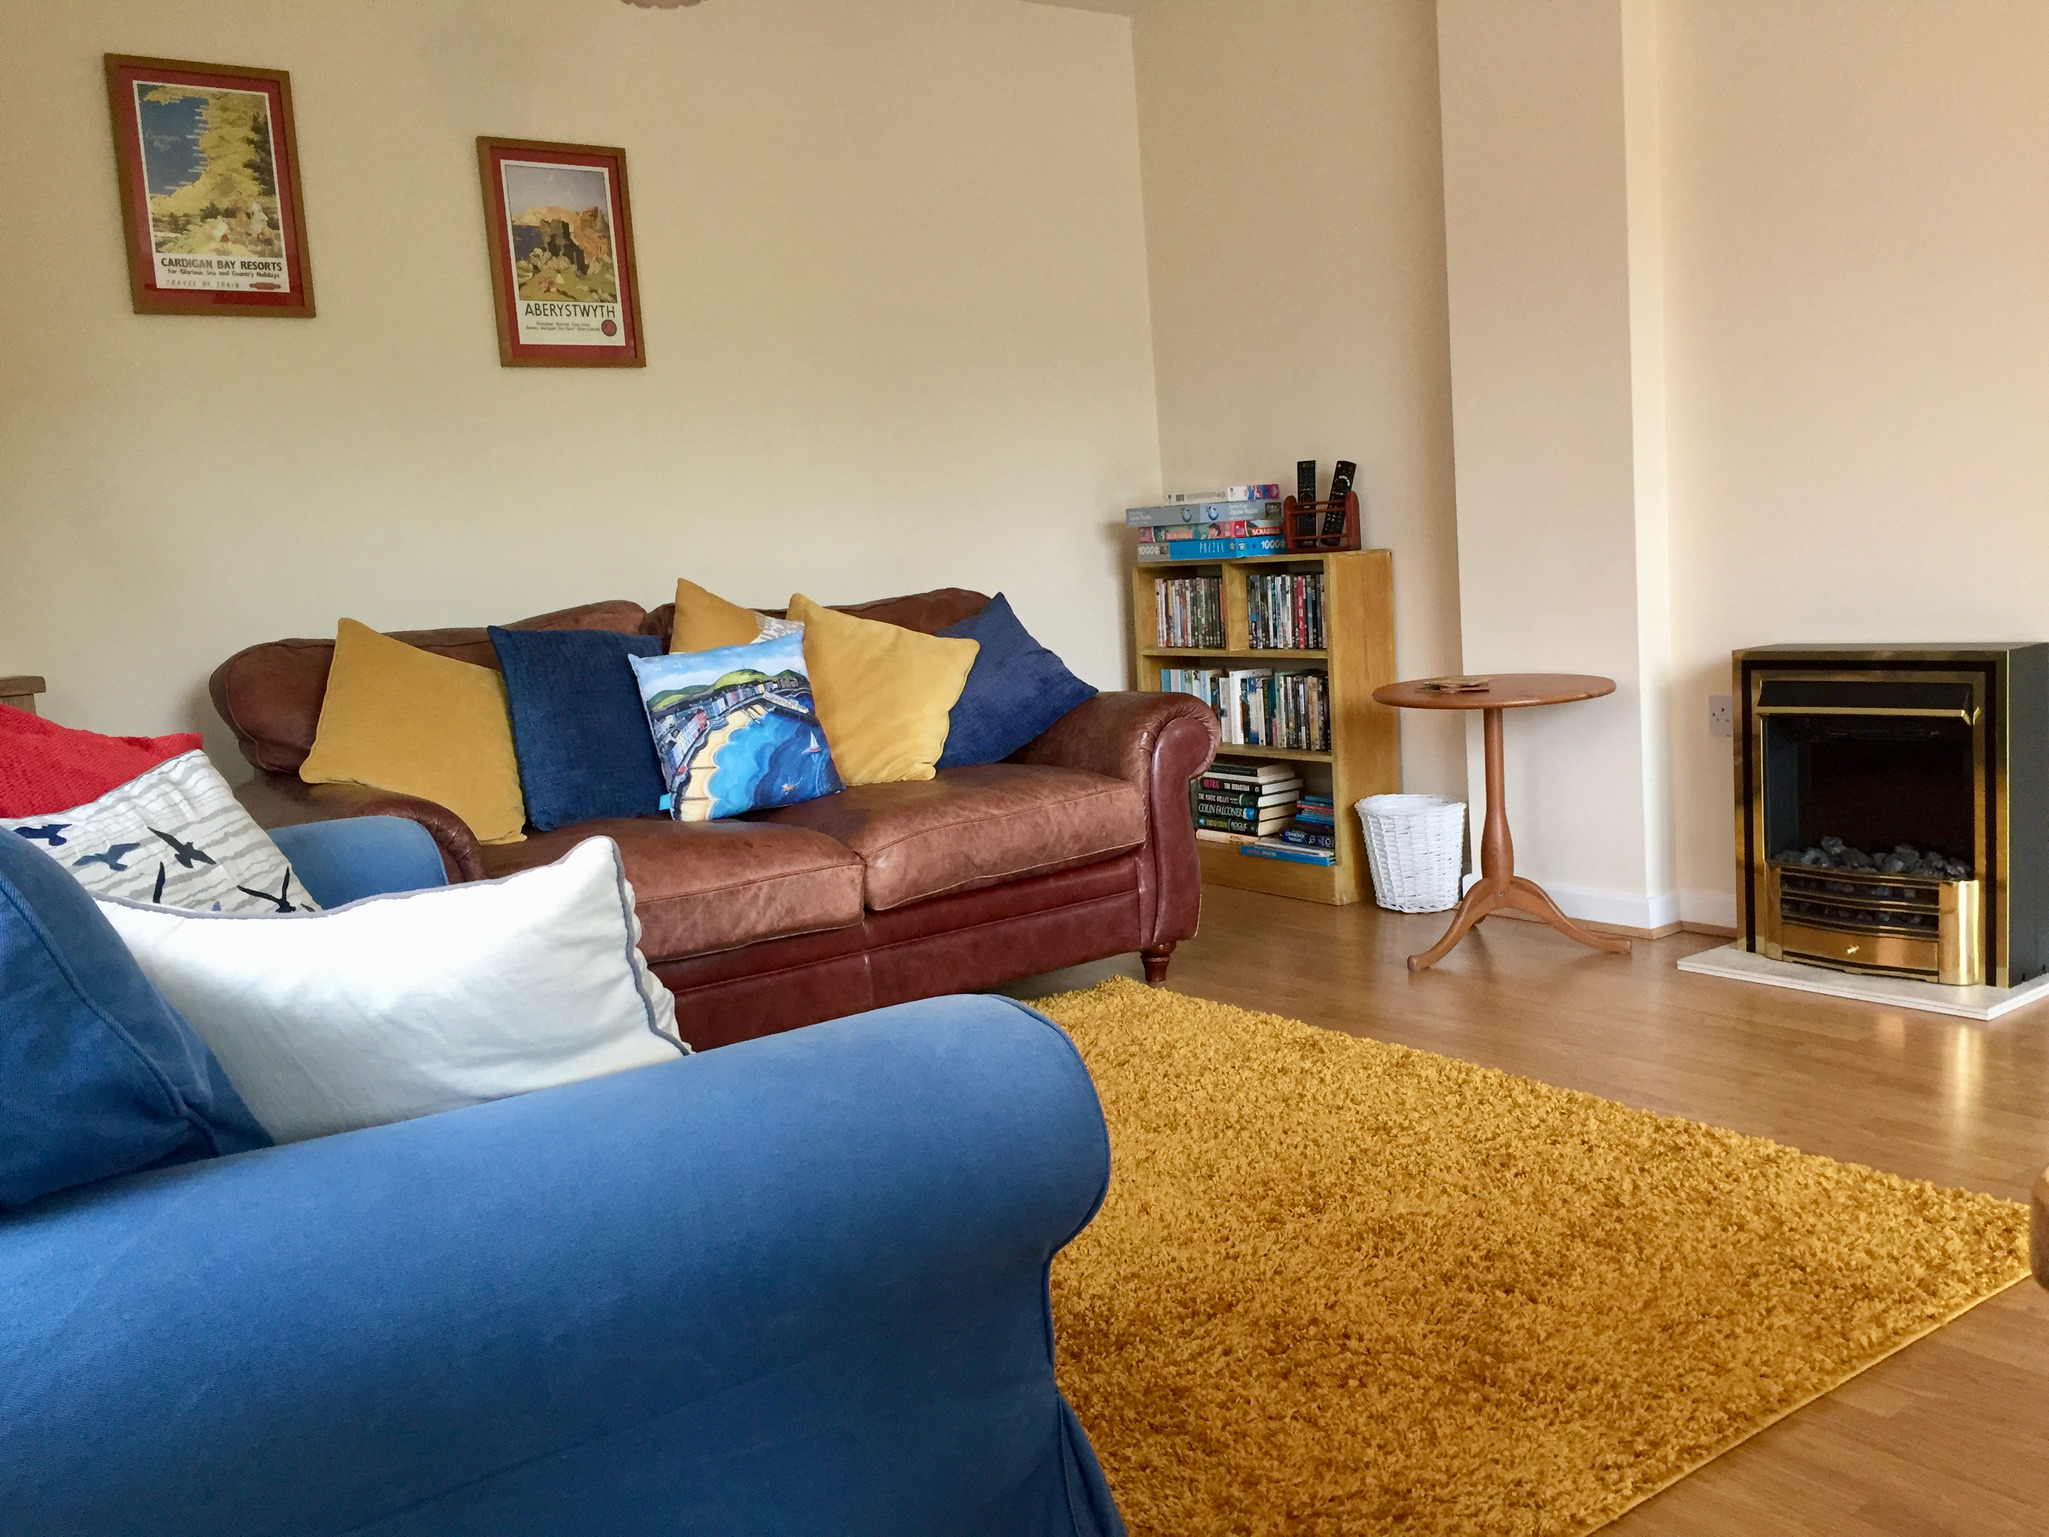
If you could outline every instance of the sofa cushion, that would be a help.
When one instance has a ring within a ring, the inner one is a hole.
[[[706,651],[631,658],[646,733],[650,729],[674,820],[692,822],[728,818],[750,810],[790,804],[839,790],[841,782],[814,704],[802,635],[792,634]]]
[[[993,764],[942,771],[931,780],[857,786],[801,805],[757,814],[747,820],[824,833],[858,854],[865,868],[865,902],[870,911],[885,911],[912,902],[1107,860],[1145,843],[1145,805],[1139,790],[1128,782],[1078,770],[1033,765]]]
[[[244,757],[258,769],[275,773],[295,773],[313,746],[334,650],[333,639],[277,640],[244,649],[217,668],[208,683],[213,703],[236,737]],[[506,627],[521,630],[606,630],[628,634],[641,633],[648,614],[639,604],[610,599],[516,621]],[[496,669],[499,663],[484,627],[387,632],[390,637],[436,654]]]
[[[204,753],[195,749],[160,764],[88,802],[56,813],[24,818],[0,817],[0,835],[10,833],[35,845],[93,893],[178,908],[237,912],[290,912],[320,905],[306,894],[286,856],[246,810]]]
[[[990,600],[985,594],[966,589],[946,588],[850,605],[833,605],[836,611],[896,625],[926,634],[937,634],[947,626],[979,613]],[[659,638],[665,650],[673,645],[674,605],[665,603],[645,614],[639,632]],[[787,610],[766,609],[754,611],[772,618],[787,618]]]
[[[339,621],[330,679],[324,696],[314,748],[298,769],[306,783],[350,782],[432,801],[456,813],[483,844],[519,842],[526,820],[504,678],[496,669],[435,655],[381,634],[353,619]]]
[[[1018,621],[1005,595],[999,593],[978,615],[945,628],[941,635],[976,640],[980,649],[960,697],[952,709],[944,752],[937,763],[943,769],[1004,761],[1098,691],[1074,675],[1055,653],[1038,643]]]
[[[201,738],[196,732],[158,737],[114,737],[68,727],[10,706],[0,704],[0,817],[25,818],[68,809],[91,801],[148,770],[201,747]]]
[[[488,631],[504,674],[519,774],[528,820],[544,832],[600,817],[632,817],[658,810],[665,786],[629,657],[658,655],[658,643],[650,637],[589,630],[543,632],[491,627]]]
[[[54,1191],[133,1171],[266,1146],[269,1140],[203,1041],[153,987],[85,889],[23,840],[0,834],[0,1209],[18,1206]]]
[[[640,949],[649,962],[661,962],[771,939],[860,923],[862,916],[863,864],[858,856],[831,838],[799,827],[770,827],[747,819],[682,824],[663,817],[596,820],[554,832],[531,835],[523,844],[485,847],[482,858],[493,877],[553,861],[585,837],[606,836],[618,844],[642,926]]]
[[[682,577],[678,580],[667,650],[676,653],[693,653],[775,639],[801,628],[795,622],[739,606]]]
[[[391,1123],[676,1059],[689,1051],[677,1036],[673,999],[637,953],[633,897],[614,844],[589,837],[552,864],[503,879],[374,896],[325,912],[263,915],[184,912],[100,898],[100,908],[146,975],[211,1047],[264,1129],[280,1144]]]
[[[841,780],[848,785],[930,779],[947,741],[950,712],[960,696],[980,647],[975,641],[930,636],[893,624],[860,618],[822,607],[800,594],[792,596],[788,615],[805,626],[802,644],[819,718]]]

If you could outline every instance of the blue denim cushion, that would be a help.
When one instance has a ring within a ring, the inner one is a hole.
[[[0,1209],[19,1206],[52,1192],[126,1173],[270,1145],[271,1140],[249,1111],[205,1043],[151,985],[87,891],[49,856],[11,832],[0,832]]]
[[[960,698],[951,712],[949,734],[938,765],[940,769],[998,762],[1027,744],[1071,710],[1098,692],[1070,672],[1056,655],[1038,643],[1017,620],[1005,596],[998,593],[979,614],[939,631],[943,637],[975,639],[981,647]]]
[[[439,887],[448,884],[446,869],[433,838],[419,823],[398,817],[367,816],[273,828],[270,835],[291,864],[304,890],[324,908],[334,908],[371,896]]]
[[[599,631],[523,631],[492,627],[489,632],[505,675],[519,772],[529,821],[541,832],[600,818],[643,816],[658,812],[665,786],[629,658],[661,655],[662,646],[656,638]]]

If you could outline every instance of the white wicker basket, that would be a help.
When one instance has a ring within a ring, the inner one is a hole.
[[[1455,907],[1460,899],[1464,836],[1465,804],[1442,796],[1419,794],[1380,794],[1356,801],[1356,809],[1362,820],[1376,900],[1380,907],[1402,912],[1435,912]]]

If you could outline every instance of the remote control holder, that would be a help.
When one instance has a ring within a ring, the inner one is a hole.
[[[1288,554],[1305,554],[1357,550],[1362,547],[1362,525],[1360,500],[1356,491],[1347,491],[1341,499],[1304,502],[1294,496],[1287,497],[1283,504],[1283,528]]]

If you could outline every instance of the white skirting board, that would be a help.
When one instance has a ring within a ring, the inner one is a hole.
[[[1859,974],[1770,959],[1731,944],[1684,957],[1677,963],[1680,970],[1981,1021],[1990,1021],[2028,1004],[2049,997],[2049,974],[2010,988],[1983,986],[1951,986],[1910,979]]]
[[[1531,875],[1567,916],[1583,921],[1613,925],[1643,933],[1670,929],[1682,919],[1681,900],[1679,893],[1644,893],[1553,882]],[[1482,877],[1471,871],[1462,877],[1461,892],[1469,891]],[[1733,915],[1733,897],[1727,905]]]

